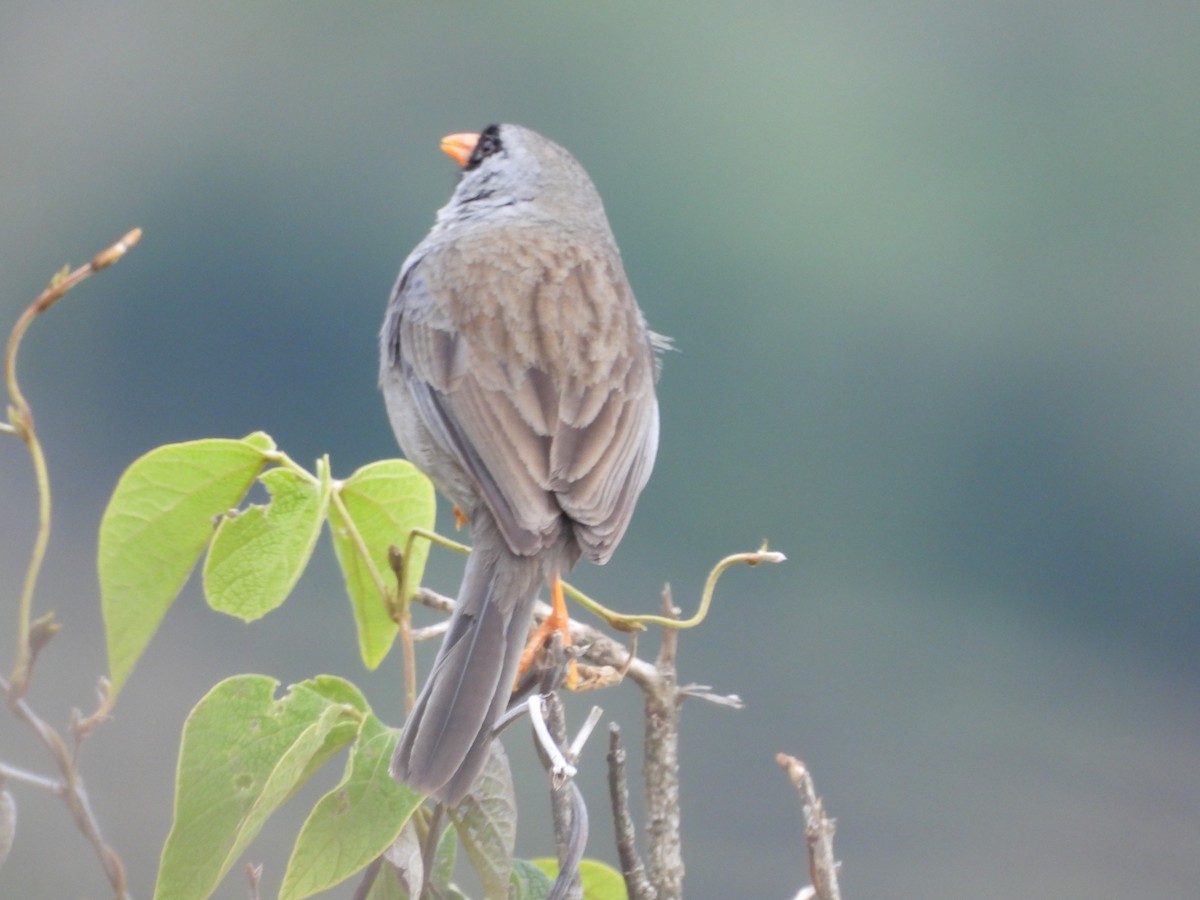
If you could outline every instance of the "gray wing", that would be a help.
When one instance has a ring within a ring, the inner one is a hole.
[[[649,477],[657,449],[658,431],[654,352],[648,332],[615,253],[586,253],[575,244],[520,246],[520,252],[501,255],[463,241],[415,259],[398,284],[387,336],[391,365],[399,367],[413,403],[433,440],[470,479],[514,552],[530,555],[557,541],[567,526],[590,559],[603,563],[611,555],[629,523],[637,497]],[[515,245],[492,237],[489,247]]]

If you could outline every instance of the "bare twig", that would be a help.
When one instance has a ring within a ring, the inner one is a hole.
[[[71,732],[75,742],[76,752],[84,739],[98,726],[109,721],[111,712],[115,699],[111,692],[111,682],[105,677],[101,676],[98,680],[97,686],[98,704],[96,710],[88,716],[83,716],[78,709],[73,710],[70,724]]]
[[[412,600],[436,611],[451,614],[454,610],[456,605],[455,600],[425,587],[420,587],[414,593]]]
[[[805,821],[805,833],[809,862],[809,874],[812,886],[808,895],[816,900],[840,900],[840,892],[838,884],[838,865],[833,850],[832,842],[836,823],[825,815],[822,799],[816,794],[812,779],[803,762],[794,757],[781,753],[776,756],[776,761],[787,773],[790,780],[800,793]]]
[[[55,794],[60,793],[63,787],[63,781],[39,774],[0,762],[0,787],[7,780],[25,784],[45,790]]]
[[[541,716],[538,710],[544,700],[546,736],[541,745],[551,766],[551,806],[559,868],[559,873],[550,897],[566,900],[582,900],[582,891],[579,868],[588,835],[588,820],[583,798],[573,780],[575,768],[565,762],[560,749],[567,741],[565,713],[556,692],[532,698],[529,708],[535,727]],[[558,769],[562,765],[567,765],[566,770]]]
[[[67,747],[59,733],[39,717],[23,699],[13,697],[10,684],[7,679],[0,677],[0,691],[7,696],[9,706],[15,716],[27,724],[50,754],[63,777],[61,782],[54,783],[55,791],[66,803],[79,830],[94,848],[117,898],[127,898],[125,872],[119,856],[105,841],[87,795],[75,756]]]
[[[559,747],[560,743],[565,740],[565,726],[561,705],[556,694],[533,697],[528,705],[528,711],[538,743],[547,758],[548,768],[551,775],[553,788],[557,790],[565,780],[572,778],[577,774],[577,770],[565,757]],[[561,736],[555,733],[556,727],[562,732]]]
[[[432,625],[411,630],[411,638],[414,644],[443,637],[449,629],[449,620],[444,620]]]
[[[263,864],[247,863],[245,867],[245,875],[247,880],[249,900],[259,900],[260,894],[260,884],[263,871]]]
[[[652,684],[644,687],[645,741],[644,769],[647,824],[647,872],[660,900],[680,900],[684,871],[680,834],[679,774],[678,742],[679,738],[679,695],[675,667],[678,630],[664,627],[659,653],[655,666],[657,675]],[[669,586],[664,587],[662,598],[663,617],[668,618],[678,615]]]
[[[123,864],[114,850],[105,842],[87,796],[76,760],[81,740],[107,716],[111,704],[107,691],[102,689],[101,702],[96,712],[86,718],[76,711],[72,719],[73,749],[69,750],[61,735],[34,713],[25,700],[38,654],[60,628],[51,613],[32,620],[33,598],[49,540],[51,523],[51,490],[44,453],[35,427],[32,410],[21,389],[17,376],[17,358],[22,339],[34,320],[86,278],[119,260],[141,237],[141,229],[134,229],[113,245],[95,256],[87,265],[55,275],[45,290],[25,309],[10,332],[3,361],[4,382],[10,401],[5,426],[0,432],[17,436],[25,443],[33,463],[38,502],[38,526],[18,605],[16,658],[9,679],[0,678],[0,688],[13,715],[27,725],[50,754],[62,776],[62,781],[26,777],[25,782],[51,789],[65,800],[78,829],[93,846],[117,898],[127,897]]]
[[[736,694],[721,695],[712,692],[711,685],[690,684],[680,687],[679,692],[682,697],[690,697],[706,701],[715,705],[722,706],[733,709],[744,709],[744,701]]]
[[[637,851],[635,829],[629,809],[629,797],[625,765],[626,755],[619,726],[615,722],[610,725],[610,738],[608,756],[609,784],[618,854],[622,868],[622,873],[630,900],[656,900],[656,893],[646,876],[645,867]]]
[[[601,718],[603,711],[601,707],[593,706],[590,711],[588,716],[568,748],[566,750],[566,755],[572,762],[576,762],[581,754],[583,747]]]

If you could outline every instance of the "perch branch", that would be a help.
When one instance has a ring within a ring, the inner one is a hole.
[[[680,627],[693,627],[707,615],[721,574],[735,564],[757,565],[763,562],[783,562],[785,557],[764,547],[757,552],[730,555],[719,562],[708,576],[696,614],[681,623],[668,586],[664,589],[662,615],[629,617],[637,623],[656,623],[664,626],[659,653],[654,663],[638,658],[634,652],[593,627],[574,621],[570,623],[572,643],[582,660],[597,666],[609,667],[621,676],[627,673],[643,692],[645,717],[645,757],[644,769],[647,816],[647,860],[641,880],[627,880],[631,897],[676,900],[681,897],[684,872],[680,834],[679,777],[679,719],[681,703],[685,697],[695,697],[738,709],[742,701],[735,695],[716,695],[705,685],[679,686],[675,667]],[[627,796],[622,767],[614,767],[610,759],[610,785],[618,826],[618,843],[624,842],[628,851],[634,847],[626,800],[621,802],[621,794]],[[454,601],[426,589],[418,589],[413,596],[418,603],[447,612],[454,610]],[[623,850],[622,862],[627,874],[642,867],[634,852],[627,863]],[[535,618],[542,621],[549,612],[549,607],[539,602],[535,607]],[[620,769],[621,785],[616,784],[616,768]],[[623,807],[627,827],[621,823]]]

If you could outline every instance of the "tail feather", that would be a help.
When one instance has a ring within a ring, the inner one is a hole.
[[[507,705],[532,616],[533,603],[542,580],[542,566],[536,559],[512,554],[494,530],[474,528],[475,545],[469,557],[450,626],[425,685],[406,724],[392,760],[392,773],[397,779],[453,805],[465,795],[485,763],[493,726]]]

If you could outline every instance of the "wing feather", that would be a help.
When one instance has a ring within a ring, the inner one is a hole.
[[[589,252],[587,242],[534,240],[523,232],[504,237],[492,233],[485,242],[459,241],[417,260],[397,288],[402,309],[396,328],[396,358],[414,405],[430,435],[459,470],[467,473],[513,551],[530,555],[560,539],[563,528],[570,528],[583,551],[598,562],[606,560],[628,525],[636,498],[649,476],[657,446],[654,348],[615,253]],[[519,253],[498,254],[495,247],[519,247]]]

